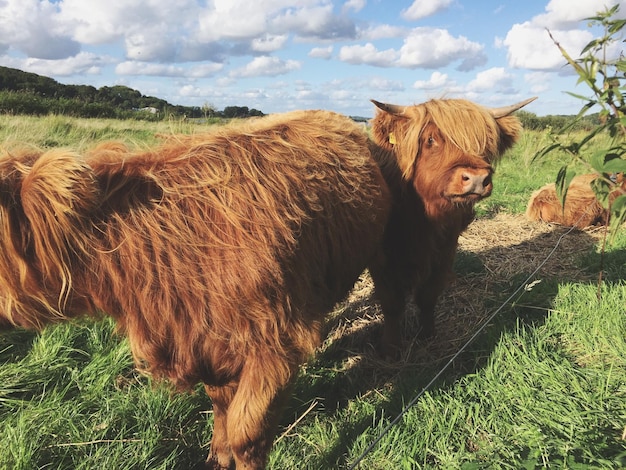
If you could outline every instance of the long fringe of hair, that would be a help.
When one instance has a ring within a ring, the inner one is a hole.
[[[378,110],[372,124],[372,134],[374,141],[384,150],[377,155],[383,167],[397,166],[404,180],[411,179],[415,161],[420,152],[419,146],[421,133],[428,123],[432,123],[438,128],[445,140],[464,152],[482,158],[489,164],[496,162],[506,149],[512,146],[521,131],[521,124],[515,116],[506,116],[496,120],[486,108],[466,100],[456,99],[431,100],[418,105],[407,107],[405,115],[399,116]]]

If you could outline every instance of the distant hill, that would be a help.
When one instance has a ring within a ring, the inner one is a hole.
[[[0,66],[0,112],[19,114],[66,114],[81,117],[124,117],[135,116],[139,112],[144,118],[161,119],[171,114],[193,118],[205,117],[205,111],[199,106],[187,106],[173,105],[162,99],[156,97],[143,95],[138,91],[128,87],[119,85],[98,88],[88,85],[64,85],[51,78],[11,68]],[[212,116],[243,117],[264,115],[261,111],[238,106],[228,106],[223,112],[212,111]]]

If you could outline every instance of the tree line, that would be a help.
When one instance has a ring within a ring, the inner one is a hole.
[[[61,84],[52,78],[7,67],[0,67],[0,113],[35,115],[43,115],[54,114],[93,118],[128,118],[152,120],[168,119],[171,115],[181,118],[242,118],[265,115],[262,111],[244,106],[227,106],[221,112],[207,102],[201,106],[189,106],[173,105],[162,99],[156,97],[143,95],[138,91],[122,85],[95,87],[88,85],[69,85]],[[542,130],[549,128],[557,131],[571,125],[575,117],[562,115],[537,116],[531,112],[519,111],[518,115],[525,129],[534,130]],[[577,122],[575,127],[585,131],[591,129],[599,124],[598,115],[589,115]],[[366,118],[355,118],[355,120],[366,120]]]
[[[34,115],[60,114],[78,117],[109,118],[134,118],[157,120],[168,118],[173,115],[180,117],[195,118],[220,117],[226,118],[260,116],[264,115],[261,111],[245,106],[229,106],[219,111],[208,105],[200,106],[189,106],[173,105],[162,99],[156,97],[143,95],[138,91],[122,85],[95,87],[88,85],[64,85],[51,78],[7,67],[0,67],[0,112],[4,113]]]
[[[573,131],[589,131],[597,127],[600,123],[600,118],[598,113],[588,115],[577,119],[575,115],[554,115],[538,116],[533,113],[525,111],[519,111],[515,114],[520,120],[524,128],[528,130],[543,130],[550,129],[559,132],[567,128]]]

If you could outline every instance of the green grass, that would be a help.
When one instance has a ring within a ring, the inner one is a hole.
[[[4,446],[0,454],[0,469],[30,469],[48,467],[73,469],[118,468],[182,468],[191,456],[181,454],[181,449],[192,446],[191,455],[199,456],[206,435],[211,432],[206,428],[207,419],[200,419],[207,405],[199,393],[195,396],[175,394],[165,385],[151,385],[149,380],[134,372],[128,344],[114,333],[112,321],[105,320],[99,323],[85,322],[48,328],[41,335],[19,332],[1,337],[2,363],[0,370],[0,435]]]
[[[602,257],[597,246],[575,258],[581,270],[592,272],[605,269],[599,301],[597,284],[543,276],[541,283],[517,296],[436,382],[379,441],[360,463],[359,469],[445,469],[626,468],[626,442],[622,435],[626,426],[626,239],[623,231]],[[39,334],[17,331],[0,336],[0,469],[189,469],[205,460],[212,423],[210,403],[200,387],[192,394],[176,394],[165,384],[155,383],[135,371],[127,341],[115,334],[113,322],[107,319],[54,326]],[[351,343],[345,337],[328,340],[316,358],[304,366],[287,409],[268,466],[272,469],[348,469],[450,357],[427,351],[434,345],[421,346],[430,360],[399,365],[367,360],[381,327],[374,322],[352,333]],[[141,145],[154,143],[153,133],[168,132],[161,124],[98,120],[75,120],[62,117],[32,118],[0,116],[0,139],[23,140],[40,145],[68,145],[85,147],[102,138],[121,138]],[[532,157],[545,138],[541,133],[527,133],[498,166],[493,197],[481,204],[480,217],[488,218],[499,212],[521,213],[532,190],[554,178],[566,156],[555,156],[532,162]],[[518,273],[510,279],[500,279],[500,290],[486,293],[486,314],[494,311],[529,273]],[[470,279],[486,273],[479,254],[462,253],[458,264],[460,275]]]
[[[189,120],[177,120],[152,122],[136,120],[95,119],[78,119],[65,116],[53,115],[43,117],[0,115],[0,141],[5,145],[12,143],[25,143],[43,148],[52,147],[70,147],[81,150],[103,140],[122,140],[132,145],[149,145],[158,142],[157,134],[186,133],[200,132],[208,126]]]
[[[518,325],[502,334],[484,368],[475,373],[466,375],[451,386],[440,388],[423,396],[398,425],[363,462],[363,468],[543,468],[619,468],[626,465],[626,446],[621,437],[626,423],[626,319],[624,313],[626,292],[624,284],[607,286],[601,304],[596,300],[596,286],[562,285],[554,302],[554,306],[541,326]],[[375,435],[378,427],[367,431],[371,440]]]

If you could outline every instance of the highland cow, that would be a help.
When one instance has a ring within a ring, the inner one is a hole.
[[[565,226],[583,228],[595,225],[607,225],[610,211],[599,202],[592,188],[592,182],[598,178],[599,174],[585,174],[575,176],[568,186],[564,206],[557,194],[555,183],[547,184],[532,194],[527,207],[526,215],[530,220],[554,223]],[[626,181],[620,173],[611,176],[615,185],[609,196],[609,202],[621,194],[626,193]]]
[[[492,193],[493,164],[516,140],[521,129],[520,121],[512,113],[536,98],[532,98],[507,108],[487,109],[465,100],[434,100],[414,106],[399,106],[373,102],[379,109],[372,123],[373,140],[378,145],[373,154],[380,165],[393,197],[393,205],[381,250],[370,270],[384,315],[383,347],[387,355],[396,355],[400,341],[401,319],[408,300],[412,299],[420,311],[421,337],[429,337],[435,333],[434,311],[438,298],[453,275],[452,268],[459,236],[474,219],[474,204]]]
[[[311,111],[262,118],[236,127],[224,127],[205,135],[172,137],[154,150],[132,152],[119,143],[104,144],[83,156],[64,150],[4,150],[0,155],[0,326],[35,329],[81,315],[103,312],[113,317],[129,339],[135,362],[156,377],[168,379],[182,390],[203,382],[213,405],[214,427],[207,467],[263,469],[274,436],[280,411],[299,367],[318,347],[324,315],[349,291],[378,248],[390,208],[390,195],[362,129],[347,118],[329,112]]]

